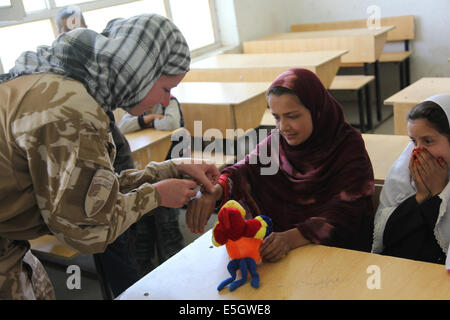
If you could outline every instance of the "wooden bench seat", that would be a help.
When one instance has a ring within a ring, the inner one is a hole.
[[[413,51],[407,51],[393,52],[383,51],[381,55],[379,61],[383,63],[398,62],[402,62],[404,61],[411,56],[412,52]]]
[[[358,90],[362,88],[369,83],[374,80],[374,76],[356,75],[341,75],[335,77],[329,89],[332,90]]]

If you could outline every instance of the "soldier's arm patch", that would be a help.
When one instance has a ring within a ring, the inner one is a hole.
[[[116,178],[115,174],[111,171],[103,169],[98,169],[93,177],[88,190],[86,196],[84,207],[85,207],[85,212],[88,217],[92,217],[96,215],[105,205],[110,196]]]

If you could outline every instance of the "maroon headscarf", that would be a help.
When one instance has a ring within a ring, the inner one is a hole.
[[[304,237],[315,243],[369,251],[371,246],[373,222],[373,211],[371,199],[374,185],[373,170],[360,133],[345,121],[342,108],[338,102],[331,96],[314,73],[305,69],[290,69],[277,77],[270,87],[283,87],[292,90],[298,97],[304,106],[310,110],[313,124],[313,132],[307,140],[298,146],[290,146],[281,135],[272,134],[259,144],[255,150],[241,161],[223,171],[232,181],[232,197],[240,202],[253,216],[263,214],[271,217],[274,223],[274,231],[284,231],[297,227]],[[270,150],[273,141],[279,135],[279,171],[274,175],[261,175],[262,164],[250,164],[255,162],[249,160],[259,156],[261,150]]]

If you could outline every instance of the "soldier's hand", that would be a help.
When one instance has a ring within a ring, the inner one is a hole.
[[[202,188],[202,192],[206,191],[206,192],[210,193],[214,192],[214,182],[216,181],[220,174],[217,168],[213,162],[206,160],[190,158],[180,158],[176,159],[172,159],[177,166],[178,171],[182,174],[186,174],[195,180]]]
[[[198,186],[194,181],[190,180],[176,179],[167,179],[158,182],[153,185],[159,193],[161,198],[161,206],[172,208],[180,208],[192,198],[196,195],[197,191],[194,189]]]

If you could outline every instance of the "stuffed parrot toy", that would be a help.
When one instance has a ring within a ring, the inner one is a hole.
[[[272,222],[270,218],[262,215],[250,220],[245,220],[246,213],[242,206],[234,200],[230,200],[223,205],[218,214],[218,220],[215,225],[212,232],[212,241],[215,246],[220,246],[225,245],[231,261],[228,264],[227,268],[231,277],[220,283],[217,289],[220,291],[228,285],[231,292],[232,291],[243,285],[247,280],[247,273],[250,272],[252,278],[251,285],[255,288],[259,288],[259,276],[256,270],[257,264],[261,261],[261,257],[259,253],[259,248],[264,238],[268,236],[272,231]],[[241,279],[236,280],[237,269],[241,271]]]

